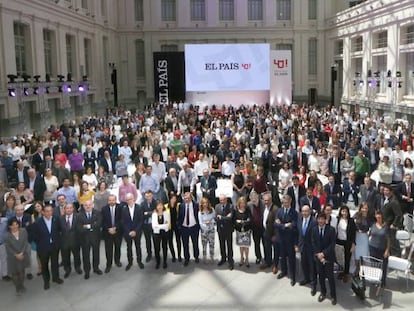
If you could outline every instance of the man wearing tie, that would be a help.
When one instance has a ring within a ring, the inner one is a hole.
[[[334,209],[338,209],[342,201],[342,190],[340,184],[336,184],[335,179],[335,177],[332,173],[328,178],[328,183],[324,185],[324,189],[327,194],[327,203],[328,203],[332,205]]]
[[[335,149],[331,158],[329,158],[328,163],[328,168],[329,174],[334,176],[334,184],[339,185],[340,185],[341,181],[340,162],[340,160],[338,154],[338,150]]]
[[[168,199],[169,197],[170,199],[171,195],[177,195],[178,189],[178,180],[177,173],[175,168],[170,168],[169,171],[169,173],[165,180],[165,185],[167,192]]]
[[[275,221],[275,229],[277,230],[276,239],[279,243],[280,247],[281,263],[281,273],[277,276],[278,280],[288,275],[288,271],[287,258],[289,262],[289,269],[291,281],[291,286],[294,286],[296,282],[295,278],[296,274],[296,267],[295,246],[297,230],[297,220],[298,216],[297,212],[293,209],[291,209],[291,199],[288,195],[284,195],[282,201],[282,207],[277,211]]]
[[[414,189],[414,185],[412,182],[411,174],[407,172],[404,176],[404,181],[398,185],[397,191],[399,195],[400,200],[402,206],[402,210],[403,214],[407,213],[412,215],[413,213]]]
[[[106,265],[105,273],[108,273],[111,269],[114,258],[116,266],[121,267],[122,265],[120,261],[121,252],[122,234],[122,228],[121,224],[122,220],[122,206],[116,203],[116,196],[111,194],[108,198],[108,205],[104,206],[101,212],[102,216],[102,232],[104,239],[105,243]]]
[[[219,197],[219,203],[215,206],[216,217],[217,229],[220,245],[221,260],[218,262],[218,266],[223,265],[227,260],[229,265],[229,269],[233,270],[234,266],[233,253],[233,241],[232,237],[233,229],[233,207],[228,201],[227,197],[223,193]]]
[[[152,239],[153,235],[152,222],[152,213],[153,213],[156,206],[156,199],[155,201],[153,197],[153,193],[151,190],[147,190],[144,195],[144,200],[141,204],[141,210],[143,211],[144,217],[143,230],[145,238],[146,244],[147,255],[146,260],[147,264],[152,258]]]
[[[312,230],[312,245],[319,281],[321,292],[320,296],[318,297],[318,301],[321,302],[326,298],[327,291],[325,281],[328,277],[332,305],[336,305],[337,302],[336,297],[336,288],[334,276],[335,247],[336,239],[336,233],[333,227],[326,225],[326,215],[322,212],[317,215],[317,225]],[[316,291],[312,290],[311,294],[315,296]]]
[[[84,210],[79,213],[79,218],[78,227],[79,237],[81,241],[82,252],[82,256],[84,271],[84,278],[89,280],[91,267],[90,256],[91,248],[92,250],[93,261],[92,264],[94,273],[102,276],[102,272],[99,268],[100,256],[99,258],[100,240],[100,233],[102,221],[101,214],[93,209],[93,202],[89,200],[84,203]]]
[[[33,227],[33,237],[37,247],[37,253],[39,257],[41,265],[44,284],[44,289],[47,290],[50,288],[50,282],[49,261],[51,264],[52,281],[58,284],[62,284],[63,280],[59,276],[59,266],[58,259],[61,242],[61,228],[59,219],[53,216],[53,207],[50,205],[45,205],[42,212],[43,216],[38,219]]]
[[[312,229],[317,225],[316,220],[312,217],[309,205],[304,205],[301,210],[301,214],[298,219],[297,228],[297,242],[295,247],[295,251],[301,254],[301,265],[304,278],[299,284],[303,286],[310,283],[312,288],[311,293],[316,293],[316,273],[315,262],[313,257],[312,246],[312,241],[311,237],[312,233]]]
[[[61,253],[63,265],[65,271],[64,278],[66,278],[70,275],[71,271],[71,254],[73,254],[75,271],[79,274],[82,274],[81,266],[80,253],[80,247],[78,233],[76,229],[77,224],[79,215],[74,213],[74,209],[73,204],[66,204],[64,208],[64,214],[60,218],[60,222],[62,230],[62,242]]]
[[[192,200],[192,196],[190,192],[186,192],[184,195],[184,201],[180,204],[178,214],[177,225],[181,230],[181,236],[183,244],[184,254],[184,266],[188,266],[190,257],[189,250],[189,239],[191,238],[192,243],[193,247],[193,253],[196,263],[199,263],[199,234],[198,211],[198,204]]]
[[[299,184],[299,177],[295,175],[295,176],[292,177],[292,186],[288,187],[287,192],[288,195],[292,198],[291,203],[291,208],[295,210],[299,213],[300,211],[300,198],[301,198],[306,195],[306,191],[304,186],[300,185]]]
[[[141,245],[141,240],[142,230],[144,219],[143,211],[138,204],[135,203],[135,199],[133,193],[127,193],[125,197],[126,197],[126,205],[122,211],[122,223],[123,233],[125,240],[127,244],[127,253],[128,263],[125,270],[128,271],[132,266],[133,259],[132,252],[132,242],[134,242],[136,251],[137,261],[139,268],[141,269],[145,268],[142,262]]]

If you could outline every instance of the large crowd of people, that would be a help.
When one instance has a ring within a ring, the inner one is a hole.
[[[334,265],[342,267],[337,279],[345,282],[358,273],[360,257],[370,255],[383,260],[382,286],[386,285],[387,258],[391,255],[402,256],[399,244],[395,237],[396,231],[405,227],[412,232],[414,156],[414,131],[403,123],[389,123],[377,116],[362,117],[333,107],[319,108],[307,106],[272,107],[268,105],[247,107],[196,107],[186,103],[175,103],[168,106],[152,105],[142,113],[109,109],[104,117],[88,117],[78,124],[66,122],[60,126],[51,126],[46,133],[19,134],[9,139],[2,139],[0,146],[0,272],[4,281],[13,280],[19,295],[25,291],[24,280],[33,278],[34,268],[43,277],[44,289],[49,289],[51,282],[62,284],[61,266],[67,279],[73,270],[88,280],[91,272],[101,276],[100,244],[103,239],[106,259],[104,272],[109,273],[114,265],[122,267],[121,244],[126,243],[127,272],[135,261],[141,270],[153,260],[155,269],[168,269],[168,260],[188,266],[192,255],[196,264],[217,262],[218,266],[228,265],[229,270],[235,269],[233,243],[239,247],[240,259],[236,267],[249,269],[253,262],[263,270],[269,269],[280,279],[289,276],[291,285],[295,286],[298,269],[303,277],[299,285],[310,284],[312,296],[316,295],[319,283],[319,303],[327,297],[326,278],[329,282],[331,304],[337,304]],[[219,181],[234,188],[230,196],[218,187]],[[220,255],[214,253],[216,233],[220,244]],[[36,252],[37,264],[31,261],[31,252]],[[296,256],[299,252],[301,265],[296,268]],[[251,244],[254,248],[254,258],[248,254]]]

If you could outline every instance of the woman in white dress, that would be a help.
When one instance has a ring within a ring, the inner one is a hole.
[[[282,167],[279,172],[279,190],[284,193],[285,193],[288,187],[292,185],[292,180],[293,174],[292,170],[291,170],[288,162],[284,162]]]
[[[44,201],[51,201],[55,199],[55,194],[59,186],[59,183],[57,177],[52,174],[52,169],[48,167],[45,171],[44,181],[46,186],[46,190],[44,194]]]
[[[364,203],[360,204],[358,212],[354,216],[356,228],[355,253],[355,261],[356,269],[354,274],[358,276],[359,270],[359,259],[363,256],[369,256],[369,238],[368,233],[370,228],[373,223],[373,219],[370,219],[368,212],[368,205],[365,201]]]
[[[308,170],[310,171],[312,170],[319,174],[320,170],[320,163],[319,158],[317,154],[316,150],[312,150],[312,153],[309,155],[308,160]]]

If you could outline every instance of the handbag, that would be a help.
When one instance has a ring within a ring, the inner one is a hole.
[[[362,300],[365,299],[365,292],[366,288],[364,282],[359,276],[360,275],[354,275],[352,278],[352,280],[351,287],[356,296]]]

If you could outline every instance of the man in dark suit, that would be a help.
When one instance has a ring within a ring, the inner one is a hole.
[[[314,196],[313,195],[313,189],[312,187],[308,187],[306,190],[306,195],[301,198],[300,199],[300,206],[308,205],[311,208],[312,214],[319,213],[321,209],[320,202],[318,198]]]
[[[389,185],[383,185],[383,195],[382,209],[383,217],[384,221],[388,228],[388,234],[390,242],[390,255],[395,256],[401,256],[401,251],[399,243],[396,237],[396,231],[403,228],[403,214],[402,210],[401,205],[397,198],[393,193],[393,188]]]
[[[297,241],[295,251],[301,254],[301,265],[304,279],[298,283],[302,286],[311,283],[312,291],[316,291],[316,270],[314,258],[314,254],[312,250],[312,229],[317,225],[316,220],[312,217],[310,208],[308,205],[304,205],[301,210],[301,214],[298,218],[297,227]]]
[[[60,222],[62,230],[62,240],[61,253],[63,265],[65,271],[64,278],[66,278],[70,275],[71,271],[71,254],[73,254],[75,271],[79,274],[82,274],[81,266],[80,253],[80,243],[77,229],[79,214],[75,214],[73,204],[66,204],[64,208],[64,215],[60,217]]]
[[[44,155],[43,151],[42,146],[39,145],[37,148],[36,154],[35,152],[32,157],[32,162],[31,162],[33,167],[34,167],[37,172],[40,172],[41,165],[44,161]]]
[[[341,178],[340,161],[341,161],[338,150],[335,149],[333,152],[332,157],[329,158],[328,163],[328,168],[329,174],[334,176],[334,184],[339,185],[341,184]]]
[[[324,185],[324,191],[326,192],[327,196],[327,197],[326,201],[333,206],[334,209],[338,209],[342,201],[342,191],[341,186],[340,184],[336,184],[335,179],[335,177],[332,173],[328,178],[328,183]]]
[[[28,177],[26,181],[25,182],[26,188],[31,190],[33,194],[34,198],[34,201],[43,201],[44,197],[44,193],[46,190],[46,185],[43,177],[42,177],[38,174],[36,174],[36,171],[32,168],[31,167],[28,171]]]
[[[204,169],[203,171],[203,175],[200,179],[200,189],[202,193],[202,196],[208,198],[211,204],[213,205],[217,202],[215,193],[217,188],[217,182],[215,177],[211,175],[210,174],[208,169]]]
[[[274,223],[277,210],[277,206],[273,204],[272,199],[271,193],[269,192],[263,195],[263,208],[262,212],[263,230],[263,237],[264,261],[260,267],[261,271],[270,267],[272,267],[273,274],[277,274],[278,270],[279,257],[280,245],[276,239],[274,227]]]
[[[144,199],[142,202],[140,207],[143,212],[144,217],[143,228],[146,243],[146,247],[147,253],[146,262],[149,262],[152,258],[152,242],[153,238],[152,221],[152,214],[155,209],[157,202],[153,197],[153,194],[151,190],[147,190],[144,195]]]
[[[282,200],[282,204],[281,208],[277,211],[275,219],[276,239],[280,245],[281,263],[281,273],[277,276],[278,280],[288,275],[288,269],[287,258],[289,263],[289,269],[291,282],[291,286],[294,286],[296,282],[295,275],[296,277],[296,264],[295,247],[297,231],[297,221],[298,215],[296,211],[291,208],[291,199],[288,195],[284,195]]]
[[[374,214],[377,208],[376,205],[377,200],[378,190],[375,186],[375,181],[371,180],[370,176],[366,176],[365,175],[363,184],[360,187],[361,203],[367,203],[368,205],[369,213],[370,217],[374,217]]]
[[[220,249],[221,259],[218,263],[219,266],[223,265],[227,260],[229,265],[229,269],[233,270],[234,266],[233,251],[233,219],[233,215],[234,211],[232,205],[228,202],[228,198],[223,194],[219,196],[219,203],[215,207],[216,217],[217,229],[220,245]]]
[[[58,284],[62,284],[63,280],[59,276],[59,266],[58,259],[61,242],[61,228],[59,218],[53,217],[53,208],[50,204],[43,207],[43,217],[38,218],[33,228],[33,238],[37,245],[37,253],[40,260],[42,271],[42,275],[44,282],[44,289],[47,290],[50,288],[50,281],[49,262],[51,263],[52,281]]]
[[[24,166],[24,164],[22,161],[18,161],[16,164],[16,168],[13,168],[11,171],[10,177],[9,184],[10,187],[14,187],[16,188],[18,183],[20,182],[24,182],[25,183],[28,179],[28,173],[27,173],[29,168]]]
[[[308,163],[307,154],[302,152],[302,148],[298,146],[297,151],[293,156],[293,162],[292,169],[294,173],[298,172],[300,167],[303,166],[307,169]]]
[[[349,178],[344,180],[342,189],[343,191],[343,203],[349,206],[350,208],[353,204],[356,207],[360,206],[359,205],[359,199],[358,195],[359,191],[359,185],[357,184],[356,175],[354,171],[349,172]]]
[[[43,177],[45,174],[46,169],[52,169],[54,165],[54,161],[52,160],[50,154],[49,156],[48,154],[44,156],[44,161],[40,164],[39,168],[39,172]]]
[[[52,174],[57,177],[59,184],[59,188],[63,186],[63,182],[65,178],[69,178],[70,180],[71,176],[70,173],[68,169],[64,167],[62,167],[62,163],[58,160],[56,160],[55,162],[54,160],[54,165],[52,169]]]
[[[115,159],[111,158],[110,153],[110,151],[106,150],[105,150],[103,154],[103,156],[99,161],[99,165],[103,166],[105,172],[114,174],[116,172],[115,167],[115,163],[116,163]]]
[[[172,194],[177,195],[178,178],[177,173],[175,168],[171,168],[170,167],[168,176],[165,179],[165,185],[167,192],[168,198],[170,198]]]
[[[326,277],[328,280],[330,289],[331,301],[334,306],[337,303],[336,290],[334,275],[335,248],[336,238],[336,233],[334,228],[326,225],[326,215],[322,212],[317,215],[317,223],[319,224],[312,229],[312,245],[319,281],[321,292],[320,296],[318,297],[318,301],[321,302],[326,298],[327,291],[325,281]],[[316,295],[316,290],[312,289],[312,296]]]
[[[92,264],[94,273],[102,276],[102,272],[99,268],[100,256],[99,252],[100,246],[100,234],[102,222],[101,214],[97,211],[93,209],[94,206],[92,201],[89,200],[84,203],[83,208],[84,208],[79,214],[79,220],[77,228],[79,233],[79,239],[81,240],[82,254],[82,258],[84,270],[84,278],[89,280],[91,267],[90,254],[92,248],[92,254],[93,260]]]
[[[94,150],[93,150],[91,145],[87,145],[86,147],[86,151],[84,153],[84,168],[91,167],[93,172],[95,172],[95,168],[96,164],[95,164],[97,159],[96,155]]]
[[[292,178],[292,186],[289,186],[287,190],[287,194],[291,197],[291,208],[295,210],[299,213],[300,211],[300,198],[301,198],[306,195],[306,190],[304,186],[300,185],[299,184],[299,177],[295,175]]]
[[[140,163],[142,163],[146,168],[148,165],[148,160],[145,156],[144,158],[144,152],[142,151],[140,151],[137,158],[136,157],[135,164]]]
[[[404,181],[397,186],[397,192],[401,203],[402,213],[405,214],[413,214],[414,198],[414,183],[412,183],[412,181],[411,174],[407,173],[404,176]]]
[[[132,266],[133,261],[132,250],[132,242],[134,242],[136,251],[137,262],[140,269],[145,268],[142,262],[141,245],[141,238],[143,227],[144,220],[144,216],[143,211],[139,205],[135,203],[135,196],[131,193],[126,193],[126,204],[122,211],[122,222],[123,233],[125,240],[127,244],[127,253],[128,263],[125,270],[128,271]]]
[[[116,195],[110,195],[108,199],[108,205],[104,206],[101,212],[102,216],[102,232],[105,243],[106,265],[105,273],[108,273],[111,269],[112,264],[114,258],[116,266],[121,267],[122,265],[120,261],[121,252],[122,234],[122,206],[116,203]]]
[[[184,195],[184,201],[180,204],[178,214],[177,222],[177,226],[181,231],[181,236],[183,245],[184,253],[184,266],[188,266],[190,257],[189,248],[189,239],[191,238],[192,243],[193,247],[193,253],[196,263],[199,263],[199,230],[200,228],[198,220],[198,204],[192,200],[192,196],[190,192],[186,192]]]
[[[48,144],[48,147],[45,148],[43,152],[45,156],[47,155],[51,157],[52,161],[54,159],[55,153],[56,153],[54,148],[53,143],[51,140]]]

